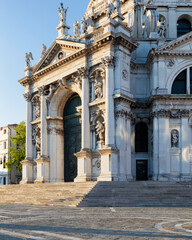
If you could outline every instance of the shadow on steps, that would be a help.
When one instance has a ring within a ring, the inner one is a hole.
[[[80,207],[192,207],[192,188],[188,188],[177,183],[169,182],[140,181],[142,182],[97,182],[95,186],[92,189],[82,200],[77,206]]]

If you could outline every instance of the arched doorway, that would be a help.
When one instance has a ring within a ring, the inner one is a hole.
[[[64,181],[67,182],[72,182],[77,175],[77,159],[74,154],[80,151],[81,147],[81,128],[80,119],[81,115],[77,111],[76,107],[80,106],[81,104],[81,100],[79,96],[80,95],[75,94],[70,97],[65,106],[63,115],[64,123]]]
[[[144,122],[140,122],[136,124],[135,129],[135,144],[136,162],[136,180],[148,180],[148,126]]]

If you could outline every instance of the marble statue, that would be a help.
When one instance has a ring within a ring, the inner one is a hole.
[[[162,18],[161,17],[160,24],[158,33],[160,37],[161,38],[165,38],[166,37],[167,25],[166,20]]]
[[[98,136],[99,140],[102,141],[104,140],[104,134],[105,130],[104,123],[103,123],[99,120],[97,120],[96,124],[97,122],[97,124],[95,128],[96,130],[96,136]]]
[[[95,91],[95,97],[98,98],[102,98],[103,96],[102,87],[102,83],[100,82],[96,79],[95,80],[95,85],[94,83]]]
[[[120,15],[121,17],[121,8],[122,2],[119,0],[114,0],[114,6],[119,16]]]
[[[110,20],[111,18],[112,13],[116,12],[115,11],[115,8],[113,4],[114,3],[108,3],[107,8],[106,14]]]
[[[37,154],[37,158],[39,158],[40,157],[41,145],[40,130],[41,129],[37,126],[34,130],[33,134],[32,138],[33,136],[33,141],[35,144]]]
[[[42,43],[41,56],[42,57],[44,57],[46,53],[47,49],[47,47],[43,44]]]
[[[80,37],[81,34],[80,29],[81,29],[79,21],[75,20],[74,27],[74,31],[75,37]]]
[[[29,68],[31,67],[31,60],[34,60],[32,54],[30,51],[29,54],[27,53],[25,54],[25,62],[26,62],[26,66]],[[31,60],[30,59],[31,59]]]
[[[58,12],[60,17],[60,24],[64,26],[66,25],[66,17],[68,9],[69,8],[65,9],[64,10],[63,3],[59,4],[61,5],[61,8],[58,8]]]
[[[179,139],[179,134],[177,130],[172,130],[171,135],[171,146],[174,147],[178,147]]]
[[[82,33],[86,33],[87,31],[88,26],[87,21],[84,16],[83,19],[81,21],[81,25]]]

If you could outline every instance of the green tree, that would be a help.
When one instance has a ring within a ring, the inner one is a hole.
[[[25,141],[26,133],[25,122],[22,122],[19,124],[14,128],[16,133],[15,137],[10,137],[11,143],[12,141],[12,146],[9,147],[9,158],[6,164],[7,167],[10,172],[12,168],[12,166],[16,166],[18,172],[22,172],[22,168],[21,161],[25,159]]]

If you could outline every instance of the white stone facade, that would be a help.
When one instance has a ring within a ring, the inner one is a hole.
[[[61,5],[60,14],[60,23],[57,28],[59,35],[47,51],[43,48],[42,57],[36,65],[31,68],[32,53],[27,54],[25,77],[19,81],[25,88],[25,96],[27,104],[27,120],[26,159],[22,162],[23,168],[23,176],[22,183],[41,182],[86,181],[94,180],[103,181],[148,180],[190,180],[192,173],[192,62],[192,34],[191,30],[192,18],[192,0],[183,1],[161,0],[148,1],[144,0],[116,0],[112,1],[92,0],[89,5],[81,23],[82,34],[80,34],[80,24],[76,21],[74,30],[75,36],[69,36],[68,31],[69,27],[66,23],[66,9]],[[75,105],[78,101],[82,101],[80,105]],[[82,134],[77,134],[79,128]],[[77,119],[81,122],[78,126]]]
[[[2,127],[0,127],[0,185],[6,185],[12,183],[16,183],[16,175],[15,168],[11,173],[11,175],[8,171],[5,164],[9,158],[9,147],[13,147],[13,143],[11,142],[10,137],[15,137],[15,130],[14,128],[18,125],[14,124],[11,124],[13,125],[9,125]]]

